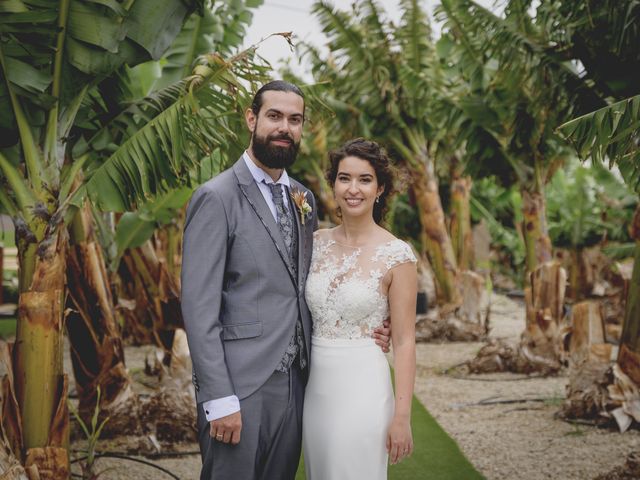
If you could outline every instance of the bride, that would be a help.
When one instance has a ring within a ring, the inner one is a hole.
[[[342,224],[334,228],[317,231],[314,235],[312,262],[306,285],[306,297],[313,319],[313,330],[309,382],[306,388],[303,418],[303,445],[307,480],[382,480],[387,478],[387,463],[394,464],[411,454],[413,448],[410,413],[415,373],[415,309],[417,285],[416,260],[409,246],[380,226],[389,196],[393,191],[393,177],[388,157],[377,143],[359,138],[352,140],[330,154],[331,167],[326,176],[333,188]],[[395,375],[395,399],[386,357],[375,344],[370,333],[387,318],[391,319]]]

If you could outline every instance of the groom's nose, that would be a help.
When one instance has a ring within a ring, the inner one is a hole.
[[[286,118],[283,117],[280,121],[277,127],[278,134],[279,133],[288,133],[292,130],[291,129],[289,122]]]

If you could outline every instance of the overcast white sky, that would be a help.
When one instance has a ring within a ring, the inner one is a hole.
[[[245,47],[252,45],[274,32],[292,31],[300,39],[320,46],[324,44],[326,40],[315,17],[311,13],[311,7],[315,0],[265,0],[263,5],[254,11],[253,23],[245,40]],[[261,44],[258,53],[265,58],[276,68],[283,61],[290,60],[294,71],[301,73],[303,69],[299,65],[295,52],[291,52],[289,47],[284,39],[280,37],[274,37]],[[378,0],[378,4],[383,8],[390,20],[398,21],[400,17],[398,5],[398,0]],[[427,10],[431,15],[434,8],[440,0],[421,0]],[[353,2],[349,0],[334,0],[333,4],[338,6],[342,10],[347,10]],[[492,0],[475,0],[481,4],[489,7],[495,2]]]

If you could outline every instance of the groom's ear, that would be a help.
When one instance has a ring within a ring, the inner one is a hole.
[[[254,131],[257,119],[257,118],[252,109],[251,108],[247,108],[245,112],[245,120],[250,131],[250,133]]]

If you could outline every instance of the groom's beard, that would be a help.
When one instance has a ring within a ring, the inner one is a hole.
[[[274,169],[286,169],[294,163],[299,149],[299,141],[297,144],[288,134],[270,135],[266,137],[261,137],[256,134],[257,126],[252,135],[252,150],[257,160],[267,167]],[[285,139],[291,142],[288,146],[280,146],[271,144],[271,141]]]

